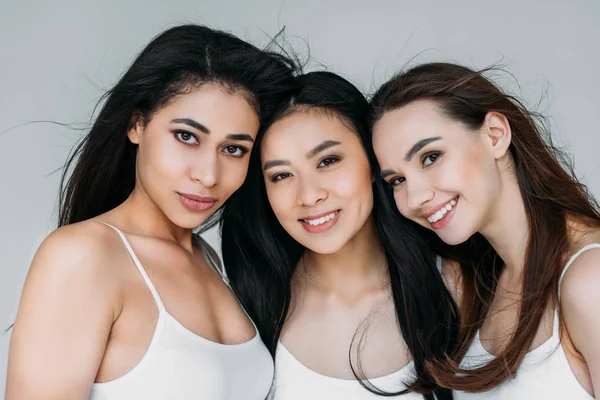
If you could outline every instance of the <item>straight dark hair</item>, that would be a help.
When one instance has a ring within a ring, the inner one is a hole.
[[[545,132],[542,116],[528,110],[517,98],[506,94],[483,75],[490,70],[476,71],[463,66],[447,63],[427,63],[398,74],[382,86],[371,100],[373,124],[377,122],[386,112],[395,110],[419,100],[434,101],[447,118],[461,122],[474,132],[481,127],[488,112],[502,113],[508,119],[512,132],[512,140],[509,148],[529,224],[529,240],[525,254],[521,304],[515,333],[505,348],[494,360],[479,368],[468,370],[460,368],[460,363],[487,314],[495,292],[497,281],[505,264],[486,239],[478,233],[460,246],[447,246],[432,232],[423,228],[422,234],[438,252],[459,261],[462,268],[463,282],[462,321],[464,326],[456,353],[440,358],[431,358],[426,368],[438,384],[447,388],[470,392],[488,391],[515,375],[534,338],[548,304],[558,305],[558,283],[570,245],[566,218],[571,217],[590,227],[600,227],[600,214],[598,204],[586,187],[577,178],[565,154],[552,144],[550,135]]]
[[[293,239],[279,223],[271,208],[267,197],[260,158],[261,137],[255,145],[251,157],[248,175],[243,185],[230,199],[230,206],[224,210],[221,230],[224,261],[233,287],[243,305],[257,325],[262,338],[274,357],[278,341],[292,303],[292,276],[305,248]],[[400,215],[394,205],[385,199],[384,186],[377,178],[373,184],[374,205],[373,214],[378,234],[384,249],[399,326],[414,360],[414,367],[417,374],[415,381],[407,383],[410,390],[426,394],[426,398],[432,399],[437,386],[426,368],[427,360],[441,357],[454,349],[458,336],[457,307],[446,288],[436,267],[436,256],[411,224]],[[276,112],[271,123],[297,112],[313,112],[336,118],[351,128],[359,136],[367,154],[373,175],[378,177],[379,171],[369,138],[367,117],[368,103],[360,91],[348,81],[331,72],[311,72],[298,77],[295,91],[282,108]],[[376,394],[390,396],[407,392],[389,393],[380,390],[370,384],[363,374],[355,369],[350,360],[354,374],[364,387]],[[437,393],[439,399],[451,398],[451,392],[440,389]]]
[[[65,225],[89,219],[108,211],[121,204],[133,191],[135,183],[135,165],[137,146],[128,141],[127,130],[140,118],[147,124],[155,112],[178,96],[193,91],[205,84],[214,84],[230,92],[243,96],[259,115],[262,128],[281,101],[289,95],[288,91],[294,82],[293,77],[297,67],[293,60],[282,54],[260,49],[228,33],[198,25],[188,24],[169,29],[155,37],[141,52],[115,86],[103,95],[98,104],[101,108],[89,132],[77,145],[71,153],[65,165],[60,184],[59,226]],[[216,224],[220,213],[217,212],[202,226],[203,231]]]

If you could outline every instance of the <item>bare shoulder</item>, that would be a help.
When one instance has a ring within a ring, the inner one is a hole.
[[[118,243],[119,239],[116,233],[111,228],[94,221],[86,221],[62,227],[54,231],[43,241],[35,255],[30,272],[49,273],[61,275],[75,276],[85,274],[92,274],[100,277],[109,273],[112,265],[111,259],[115,256],[114,248]]]
[[[600,243],[589,243],[587,250],[578,255],[576,259],[572,262],[568,269],[564,274],[560,290],[562,300],[569,302],[580,300],[585,302],[589,302],[590,296],[597,293],[600,299]]]
[[[462,298],[462,285],[463,279],[461,267],[459,263],[453,260],[445,258],[442,258],[442,268],[441,272],[443,281],[453,297],[456,303],[459,304]]]
[[[561,296],[565,295],[569,296],[569,292],[578,290],[591,285],[597,289],[598,281],[594,282],[600,275],[600,229],[589,229],[579,234],[574,242],[573,254],[580,253],[571,263],[567,271],[564,272],[564,276],[561,285]]]
[[[122,288],[121,271],[119,260],[125,250],[116,232],[110,228],[95,221],[86,221],[59,228],[50,234],[41,244],[34,257],[26,279],[23,295],[26,296],[35,293],[36,297],[43,292],[53,291],[62,295],[74,294],[78,287],[94,287],[93,291],[83,292],[79,295],[95,293],[102,296],[112,310],[120,308]],[[121,251],[116,251],[119,245]]]
[[[580,254],[571,264],[565,273],[560,288],[560,302],[563,319],[571,341],[577,350],[584,358],[592,376],[596,375],[596,379],[600,378],[600,346],[597,339],[600,335],[600,314],[597,309],[600,299],[600,246],[589,246],[594,243],[588,243],[588,249]]]
[[[93,221],[88,221],[59,228],[53,232],[43,241],[34,258],[24,286],[11,340],[7,380],[7,392],[16,398],[82,398],[87,395],[102,359],[111,328],[119,313],[122,302],[120,295],[119,274],[115,273],[118,269],[113,261],[115,244],[108,227]]]

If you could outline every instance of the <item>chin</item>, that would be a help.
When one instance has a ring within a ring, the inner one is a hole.
[[[174,218],[170,219],[172,223],[180,228],[193,230],[199,227],[206,222],[209,218],[192,218],[182,216],[178,218]]]
[[[465,242],[470,239],[473,235],[472,233],[468,233],[456,232],[448,231],[450,232],[435,232],[441,240],[447,244],[452,246],[461,244]]]
[[[307,249],[317,254],[324,254],[322,255],[334,254],[340,251],[344,244],[337,244],[333,241],[325,237],[321,239],[311,240],[310,242],[306,241],[304,245]]]

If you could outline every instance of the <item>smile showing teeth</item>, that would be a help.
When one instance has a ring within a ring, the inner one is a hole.
[[[330,220],[336,216],[339,211],[335,211],[323,217],[312,220],[306,220],[308,219],[301,220],[304,222],[312,226],[315,226],[320,225]]]
[[[449,202],[443,207],[435,213],[427,218],[428,222],[433,223],[434,223],[442,219],[447,213],[453,209],[453,208],[457,203],[456,199],[454,199]]]

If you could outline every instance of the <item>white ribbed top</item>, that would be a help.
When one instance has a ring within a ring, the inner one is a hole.
[[[175,319],[165,308],[158,293],[125,236],[120,230],[109,225],[118,233],[152,294],[158,308],[158,320],[149,346],[145,354],[136,366],[124,375],[114,380],[93,385],[90,400],[129,400],[133,399],[156,400],[162,399],[263,400],[267,395],[271,386],[273,377],[273,361],[258,333],[249,341],[241,344],[227,345],[208,340],[190,331]],[[218,265],[207,250],[206,244],[202,242],[207,260],[221,275],[224,281],[228,286],[228,280],[224,272],[219,270]]]
[[[329,400],[333,399],[356,400],[380,400],[384,398],[370,392],[362,386],[357,380],[336,378],[324,375],[312,370],[300,362],[280,341],[277,347],[275,362],[275,376],[271,400]],[[379,389],[391,392],[401,391],[406,388],[403,382],[409,382],[413,380],[413,363],[411,362],[399,370],[386,376],[369,379],[369,382]],[[422,400],[423,396],[415,393],[409,393],[405,395],[392,397],[405,400]]]
[[[571,369],[560,341],[559,332],[559,317],[557,308],[554,316],[552,336],[538,347],[527,353],[515,376],[490,391],[482,393],[468,393],[455,391],[453,395],[455,400],[529,399],[562,400],[589,400],[594,399],[580,384]],[[478,332],[462,363],[465,368],[473,368],[484,364],[492,360],[494,356],[485,350],[480,340]],[[560,287],[565,273],[579,255],[593,248],[600,248],[600,244],[592,244],[583,248],[573,255],[565,266],[559,281],[558,294],[560,300]]]

